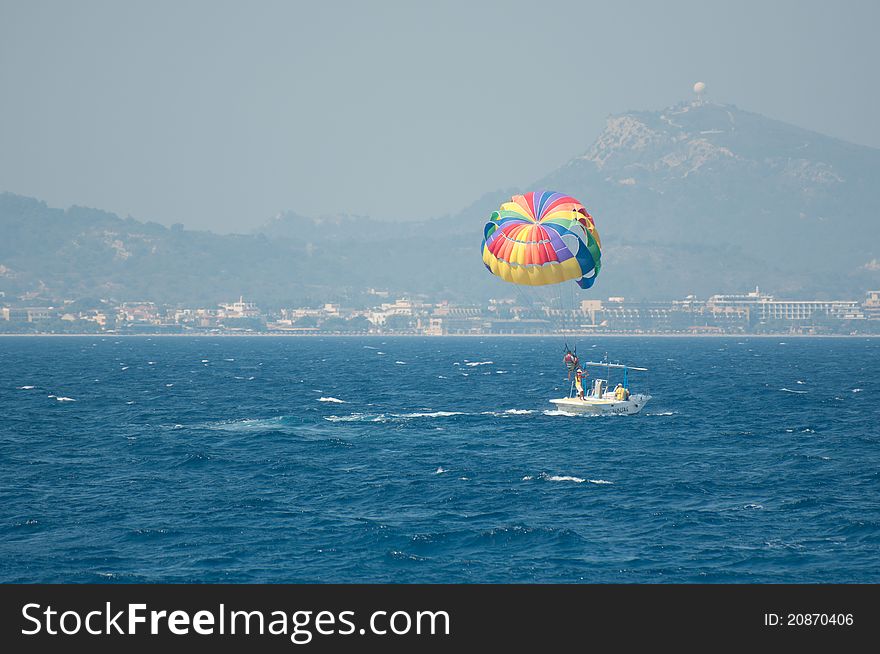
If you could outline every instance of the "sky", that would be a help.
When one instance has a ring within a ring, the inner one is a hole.
[[[782,1],[542,2],[339,2],[163,2],[57,2],[0,0],[0,190],[38,197],[53,206],[83,205],[162,223],[223,232],[248,232],[283,210],[313,216],[349,213],[398,222],[455,213],[487,192],[526,186],[588,149],[610,115],[630,110],[657,109],[691,98],[693,82],[706,81],[709,98],[859,144],[880,147],[876,66],[880,58],[880,2]]]

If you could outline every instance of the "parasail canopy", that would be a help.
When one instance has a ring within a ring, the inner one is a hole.
[[[592,217],[581,203],[573,197],[550,191],[536,191],[515,196],[493,213],[485,227],[482,248],[483,262],[492,273],[505,281],[520,285],[539,286],[575,280],[580,287],[586,289],[592,286],[600,269],[601,243]]]

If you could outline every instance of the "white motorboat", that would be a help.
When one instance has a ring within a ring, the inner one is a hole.
[[[549,400],[560,410],[568,413],[612,415],[630,415],[639,413],[646,403],[651,399],[651,395],[630,393],[628,381],[628,371],[646,371],[646,368],[606,362],[587,362],[581,365],[605,368],[605,378],[594,378],[589,388],[582,393],[577,392],[574,380],[568,397]],[[623,369],[623,382],[613,389],[609,389],[608,379],[611,369]]]

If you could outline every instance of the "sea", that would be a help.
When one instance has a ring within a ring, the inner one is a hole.
[[[0,337],[0,582],[150,582],[651,583],[880,582],[880,339],[779,337],[581,337],[576,342],[580,360],[608,358],[649,369],[629,374],[632,390],[654,396],[640,415],[597,417],[565,415],[547,401],[568,391],[561,338],[275,337]]]

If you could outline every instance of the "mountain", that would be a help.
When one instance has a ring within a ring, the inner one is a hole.
[[[95,296],[123,301],[148,300],[161,302],[211,304],[242,294],[253,295],[258,292],[266,302],[288,298],[291,281],[304,278],[301,258],[290,254],[285,248],[273,247],[266,236],[221,235],[185,230],[179,225],[169,228],[153,223],[145,223],[93,209],[74,207],[64,210],[52,208],[34,199],[3,192],[0,196],[0,289],[8,297],[23,296],[43,301]],[[324,290],[297,284],[300,299],[313,293],[316,301]]]
[[[880,251],[880,188],[880,150],[844,142],[726,105],[708,104],[683,104],[658,112],[633,112],[609,118],[603,132],[588,150],[538,182],[537,186],[564,189],[582,200],[596,217],[604,243],[602,282],[644,296],[692,291],[705,294],[711,289],[774,285],[779,292],[831,294],[850,293],[877,279],[872,270]]]
[[[582,297],[622,296],[655,299],[747,290],[757,285],[777,295],[860,298],[866,289],[880,287],[880,150],[847,143],[726,105],[696,103],[611,116],[596,141],[583,153],[528,187],[560,190],[578,197],[594,215],[603,241],[603,269],[596,286]],[[365,292],[371,287],[461,301],[516,295],[513,288],[485,272],[478,252],[482,227],[492,210],[517,190],[491,192],[454,215],[393,223],[362,216],[340,215],[308,217],[291,212],[279,214],[251,235],[220,235],[142,222],[87,208],[54,209],[39,201],[8,193],[0,194],[0,290],[8,297],[39,299],[100,298],[208,305],[242,294],[267,307],[340,301],[357,306],[372,300]]]

